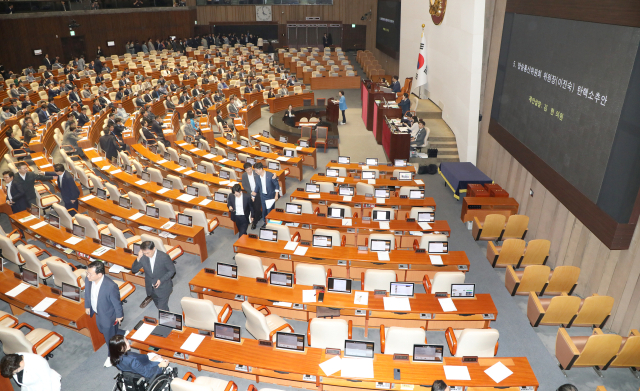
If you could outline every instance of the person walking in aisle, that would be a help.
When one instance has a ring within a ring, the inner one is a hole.
[[[347,109],[346,99],[344,95],[344,91],[340,90],[339,93],[340,98],[339,101],[339,108],[341,111],[343,120],[341,124],[343,125],[346,124],[346,119],[345,112]]]
[[[153,241],[144,241],[141,244],[139,253],[131,268],[133,273],[139,272],[141,268],[144,269],[146,297],[141,304],[139,308],[145,308],[152,300],[158,309],[169,311],[168,303],[173,287],[172,278],[176,273],[176,269],[174,264],[170,257],[164,252],[157,249]]]
[[[253,164],[246,162],[244,165],[244,169],[245,171],[242,176],[242,186],[247,192],[251,197],[252,202],[253,206],[252,215],[252,224],[251,229],[255,229],[258,221],[262,218],[261,201],[261,197],[259,193],[257,193],[257,184],[260,179],[258,175],[254,171]]]

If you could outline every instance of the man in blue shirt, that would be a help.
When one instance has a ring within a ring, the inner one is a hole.
[[[346,124],[346,119],[345,112],[347,108],[346,101],[346,99],[344,95],[344,91],[340,90],[339,93],[340,98],[339,99],[339,108],[341,111],[343,120],[341,124],[343,125]]]

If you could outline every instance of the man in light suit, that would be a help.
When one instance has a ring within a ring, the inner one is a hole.
[[[252,164],[245,161],[244,166],[245,171],[242,176],[242,186],[245,190],[251,197],[253,209],[252,212],[252,224],[251,228],[255,230],[257,222],[260,220],[262,214],[261,203],[261,199],[260,195],[257,191],[257,185],[260,180],[258,176],[254,171]]]
[[[279,197],[280,190],[278,181],[273,173],[265,171],[262,163],[259,162],[255,164],[254,168],[259,178],[257,185],[257,189],[256,193],[259,193],[261,198],[263,219],[265,224],[269,212],[274,208],[275,204]],[[270,207],[266,207],[268,203]]]
[[[78,198],[80,194],[77,184],[76,184],[72,174],[66,171],[63,164],[57,163],[59,164],[54,164],[54,168],[55,176],[52,178],[57,179],[57,184],[61,194],[64,204],[67,209],[78,209]],[[73,210],[68,213],[73,216],[77,213]]]
[[[13,180],[14,178],[14,173],[10,170],[3,172],[3,177],[5,185],[4,190],[7,196],[6,203],[10,205],[13,213],[17,213],[28,209],[29,207],[23,186],[19,183]]]
[[[175,265],[169,256],[165,253],[156,248],[154,242],[150,241],[143,241],[137,258],[134,262],[131,269],[133,273],[137,273],[142,267],[144,269],[146,297],[141,304],[139,308],[145,308],[152,300],[158,309],[169,311],[168,301],[173,287],[172,278],[176,272]]]
[[[411,138],[410,146],[413,147],[421,147],[424,143],[427,136],[427,129],[426,129],[424,120],[420,120],[418,121],[419,127],[416,136]]]
[[[250,195],[243,192],[241,187],[239,184],[235,184],[232,188],[232,194],[228,199],[227,203],[231,216],[232,221],[234,221],[238,229],[240,237],[246,234],[249,223],[249,216],[254,213],[253,206]],[[256,220],[254,219],[254,223],[253,227],[255,227]]]
[[[92,317],[96,314],[96,323],[99,331],[104,337],[105,341],[109,341],[115,334],[124,334],[118,329],[124,316],[118,285],[112,280],[105,276],[105,267],[103,262],[99,261],[95,261],[88,264],[85,282],[85,300],[84,302],[86,314]],[[108,351],[108,356],[104,364],[105,367],[111,367],[111,364]]]

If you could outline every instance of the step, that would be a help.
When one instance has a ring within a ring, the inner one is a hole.
[[[442,112],[416,112],[416,115],[421,119],[442,119]]]
[[[429,135],[429,141],[434,141],[451,142],[456,143],[456,141],[455,137],[451,136],[437,136]]]

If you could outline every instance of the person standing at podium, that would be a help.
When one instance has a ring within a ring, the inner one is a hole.
[[[291,126],[295,126],[295,115],[292,110],[294,106],[290,105],[289,106],[287,110],[284,114],[283,120],[287,125]]]
[[[341,124],[343,125],[346,124],[346,119],[345,112],[347,109],[346,99],[344,95],[344,91],[340,90],[339,93],[340,98],[339,99],[339,108],[341,111],[343,120]]]

